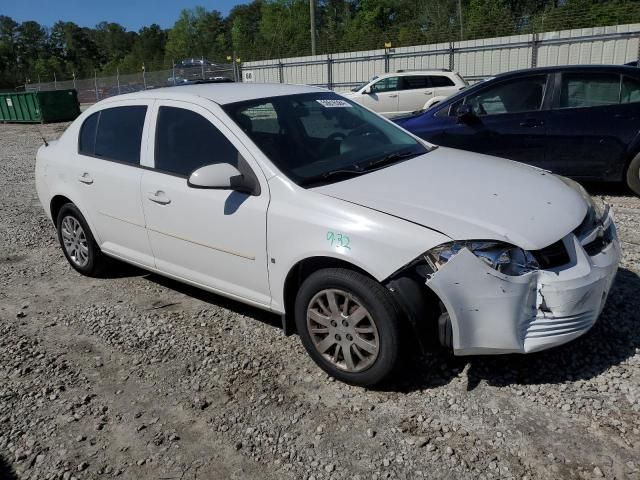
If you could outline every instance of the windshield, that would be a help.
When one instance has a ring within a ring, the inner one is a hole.
[[[347,99],[332,92],[321,92],[266,98],[230,104],[222,107],[227,113],[282,172],[299,185],[307,186],[323,184],[362,174],[428,152],[427,148],[406,132]]]

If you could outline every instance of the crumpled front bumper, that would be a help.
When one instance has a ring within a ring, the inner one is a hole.
[[[518,276],[507,276],[491,268],[466,249],[461,250],[427,280],[427,285],[437,294],[449,313],[451,323],[453,350],[456,355],[519,353],[535,352],[563,344],[587,332],[595,323],[603,308],[618,268],[621,250],[611,215],[605,223],[611,225],[611,242],[594,255],[589,255],[573,232],[562,239],[570,258],[569,264],[550,270],[541,270]]]

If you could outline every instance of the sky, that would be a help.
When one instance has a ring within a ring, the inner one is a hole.
[[[137,31],[141,27],[156,23],[165,28],[171,27],[177,19],[181,10],[199,5],[209,10],[217,9],[225,16],[234,5],[248,3],[249,0],[0,0],[0,15],[8,15],[18,22],[29,20],[34,20],[45,26],[52,26],[57,20],[72,21],[81,26],[92,27],[102,21],[116,22],[131,30]]]

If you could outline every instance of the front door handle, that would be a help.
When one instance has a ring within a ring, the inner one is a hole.
[[[85,172],[79,176],[78,179],[81,183],[87,184],[89,185],[93,183],[93,180],[91,176],[88,172]]]
[[[635,118],[632,114],[628,113],[618,113],[620,114],[616,114],[615,117],[616,119],[627,120],[632,120]]]
[[[166,196],[165,192],[159,190],[155,192],[148,192],[148,199],[156,203],[164,205],[169,203],[172,201]]]
[[[434,93],[431,91],[426,91],[425,90],[424,95],[430,95]]]
[[[518,124],[522,127],[532,128],[542,126],[545,124],[542,120],[531,119],[527,119],[523,121]]]
[[[388,95],[388,98],[395,98],[399,95],[395,94],[392,94]]]

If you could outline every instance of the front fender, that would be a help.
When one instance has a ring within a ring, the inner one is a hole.
[[[271,199],[267,220],[267,245],[269,261],[269,279],[272,297],[272,310],[284,313],[284,283],[291,269],[302,260],[313,257],[328,257],[338,259],[356,266],[381,282],[430,248],[451,240],[447,236],[406,220],[295,186],[278,176],[270,181]]]

